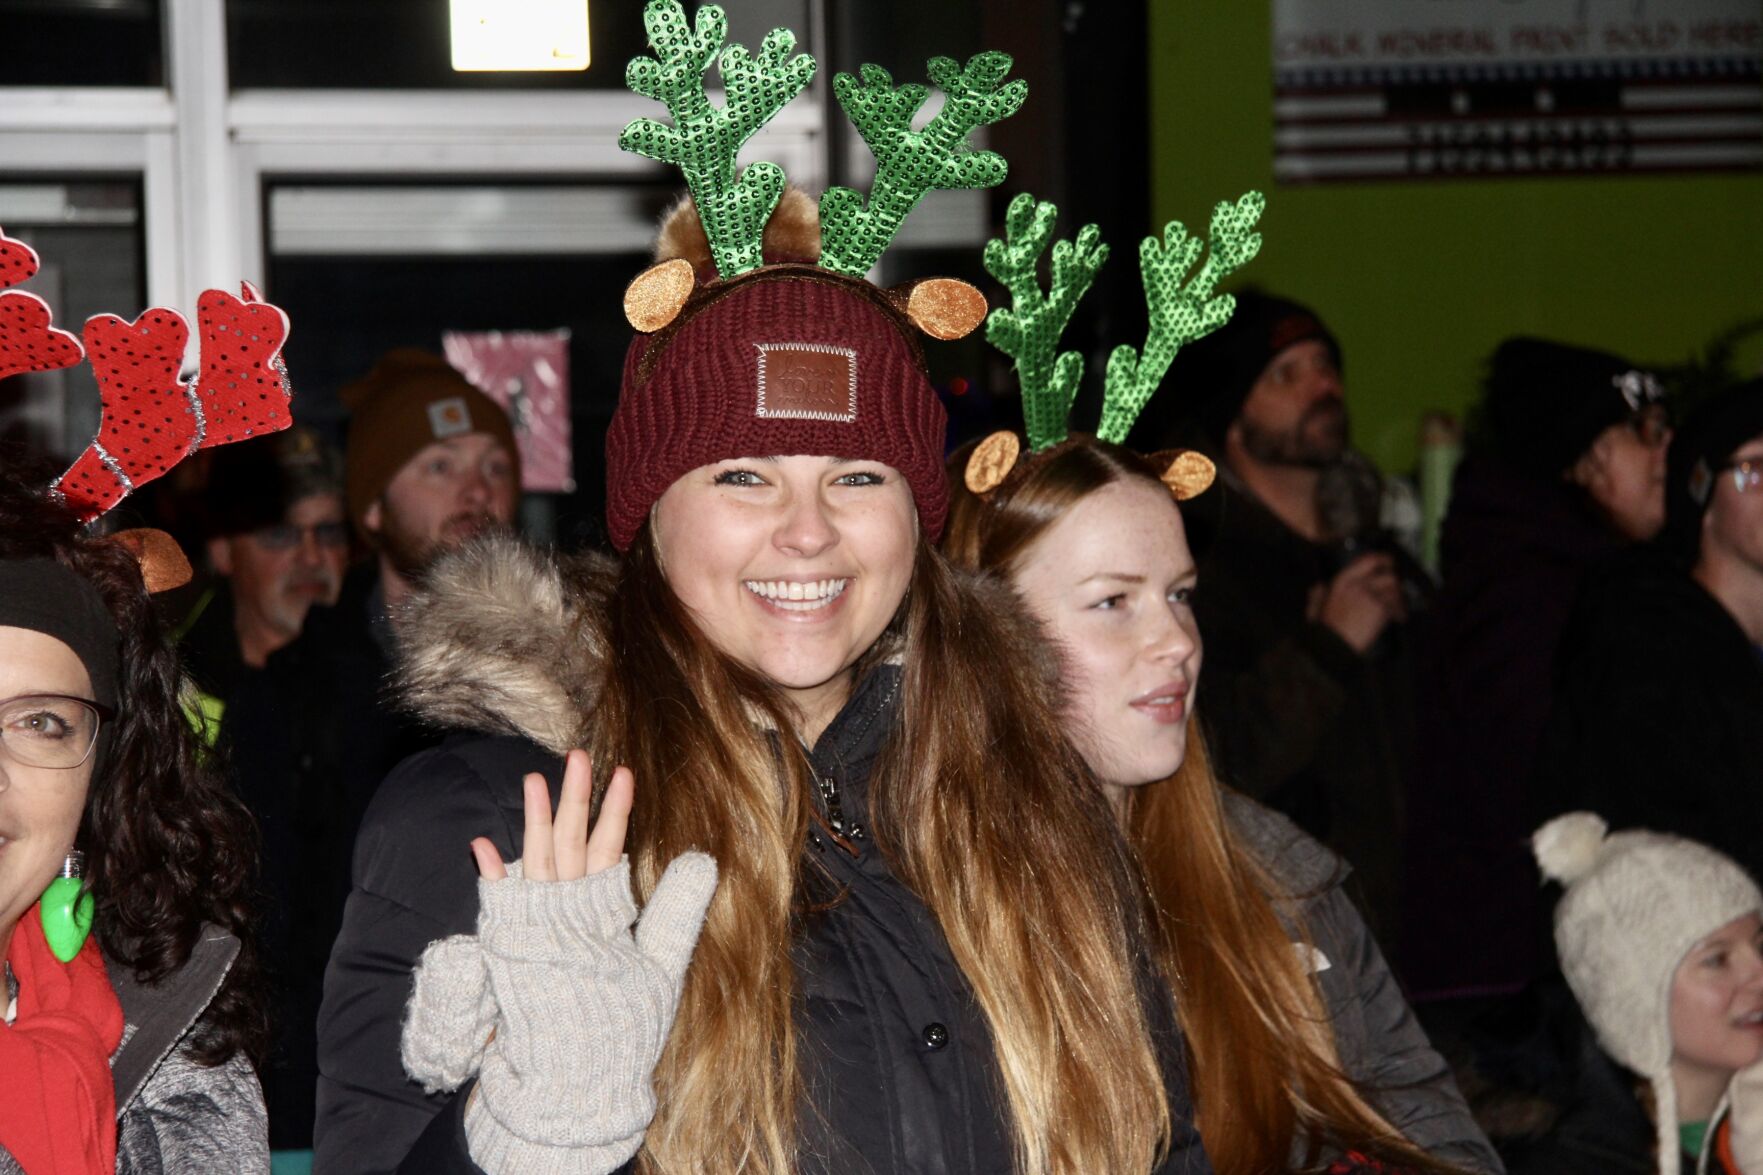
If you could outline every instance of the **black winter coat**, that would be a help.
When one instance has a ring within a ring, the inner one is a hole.
[[[326,963],[340,927],[350,886],[350,859],[360,821],[379,783],[399,761],[438,740],[401,715],[385,693],[392,661],[390,631],[372,565],[353,570],[335,607],[311,609],[300,637],[271,656],[264,671],[239,674],[222,724],[233,779],[262,829],[264,881],[273,899],[262,938],[274,987],[276,1043],[263,1076],[271,1117],[271,1145],[278,1150],[310,1148],[317,1068],[315,1031]]]
[[[1763,876],[1763,663],[1732,615],[1684,571],[1651,551],[1640,551],[1609,572],[1590,579],[1561,648],[1558,702],[1539,756],[1537,786],[1549,795],[1553,812],[1582,808],[1599,813],[1616,829],[1641,827],[1678,834],[1710,845],[1731,856],[1755,876]]]
[[[1008,1132],[987,1025],[930,912],[892,873],[866,833],[866,780],[892,728],[898,702],[899,670],[884,666],[869,675],[811,753],[814,774],[838,806],[821,801],[821,818],[846,830],[850,850],[818,832],[804,851],[844,900],[808,922],[794,952],[804,995],[798,1017],[811,1112],[803,1115],[802,1172],[981,1173],[1010,1169]],[[386,782],[365,820],[357,849],[355,887],[327,977],[321,1036],[316,1171],[475,1171],[466,1152],[461,1113],[465,1094],[429,1098],[400,1071],[398,1039],[413,966],[430,941],[476,929],[476,874],[466,847],[474,835],[489,835],[506,860],[520,857],[523,828],[521,777],[541,770],[558,793],[562,767],[557,757],[523,738],[461,736],[404,764]],[[1168,1021],[1163,1032],[1172,1110],[1183,1132],[1164,1171],[1197,1175],[1211,1170],[1192,1128],[1178,1041]]]
[[[1412,674],[1405,631],[1392,625],[1367,656],[1359,655],[1330,629],[1306,618],[1309,593],[1339,569],[1334,551],[1298,536],[1222,473],[1214,490],[1182,508],[1199,565],[1194,610],[1205,645],[1208,701],[1202,713],[1221,780],[1286,815],[1353,865],[1354,894],[1381,943],[1394,940],[1403,824],[1403,783],[1413,745]]]
[[[1415,623],[1419,680],[1419,756],[1409,792],[1402,972],[1416,999],[1493,995],[1516,991],[1546,968],[1547,919],[1529,836],[1537,826],[1542,807],[1530,789],[1539,744],[1553,705],[1555,656],[1586,572],[1618,551],[1620,540],[1568,487],[1523,475],[1487,457],[1471,457],[1458,468],[1442,538],[1443,584],[1430,609]]]

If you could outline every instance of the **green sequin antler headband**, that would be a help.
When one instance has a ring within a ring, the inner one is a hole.
[[[726,278],[760,266],[763,229],[785,186],[784,172],[774,163],[755,162],[736,178],[736,158],[743,144],[812,81],[817,65],[809,54],[790,55],[796,43],[792,31],[776,28],[767,35],[756,58],[739,44],[723,48],[727,27],[724,11],[714,4],[700,8],[695,25],[689,27],[679,0],[652,0],[644,9],[644,22],[655,57],[635,56],[626,69],[627,86],[635,93],[666,103],[675,124],[671,127],[645,117],[629,123],[618,140],[622,149],[680,167],[696,204],[719,272]],[[704,74],[714,60],[727,90],[725,106],[712,106],[704,90]]]
[[[775,164],[760,162],[738,172],[736,158],[743,145],[809,83],[817,67],[811,55],[793,53],[796,38],[787,28],[769,32],[755,56],[739,45],[723,46],[728,24],[720,6],[705,4],[689,23],[679,0],[649,0],[643,15],[654,56],[637,56],[626,69],[629,89],[667,104],[673,126],[646,117],[629,123],[619,139],[621,148],[679,167],[685,175],[719,276],[728,280],[763,266],[763,231],[784,190],[785,176]],[[920,131],[911,122],[930,94],[923,84],[895,85],[886,69],[864,64],[857,79],[843,73],[834,79],[834,95],[878,161],[868,200],[850,188],[834,187],[821,197],[821,268],[857,278],[873,267],[913,207],[931,190],[995,186],[1008,170],[1001,156],[969,145],[971,132],[1016,113],[1027,94],[1026,82],[1003,82],[1012,62],[1007,54],[986,51],[962,66],[949,58],[933,58],[927,66],[931,79],[947,95],[942,110]],[[671,322],[697,286],[691,263],[677,258],[645,270],[626,291],[626,316],[639,331],[656,331]],[[936,296],[901,295],[924,309],[906,311],[919,326],[939,338],[959,337],[979,322],[985,311],[983,294],[952,279],[937,279]],[[703,86],[710,65],[717,65],[728,97],[721,107],[712,104]]]
[[[1108,254],[1095,225],[1084,226],[1074,241],[1061,241],[1053,246],[1050,285],[1044,293],[1036,270],[1056,218],[1056,208],[1025,193],[1015,197],[1006,215],[1005,237],[988,242],[984,255],[985,268],[1012,294],[1012,306],[993,309],[987,323],[987,340],[1014,360],[1021,387],[1025,429],[1031,456],[1057,445],[1069,436],[1068,418],[1084,365],[1079,352],[1058,353],[1058,340]],[[1180,221],[1167,224],[1162,241],[1153,235],[1140,242],[1140,268],[1151,324],[1143,347],[1117,346],[1108,360],[1097,438],[1121,444],[1167,372],[1179,348],[1225,325],[1235,308],[1234,296],[1214,293],[1217,283],[1256,256],[1262,240],[1255,228],[1265,203],[1260,193],[1250,191],[1234,203],[1220,202],[1213,211],[1207,242],[1189,235]],[[1016,464],[1021,448],[1013,432],[990,435],[975,451],[967,467],[966,483],[975,493],[987,493],[998,486]],[[1193,497],[1211,483],[1212,464],[1198,453],[1173,454],[1164,478],[1180,498]],[[1208,243],[1206,259],[1192,278],[1183,281]]]
[[[889,72],[874,64],[860,67],[861,84],[846,73],[835,77],[834,94],[879,163],[867,209],[856,191],[838,186],[827,191],[821,201],[824,268],[859,276],[875,264],[912,208],[932,189],[987,188],[1002,182],[1008,173],[1004,159],[992,151],[974,151],[965,140],[979,126],[993,124],[1017,112],[1027,95],[1027,84],[1021,80],[999,85],[1012,64],[1008,54],[994,51],[977,54],[964,69],[950,58],[932,58],[926,69],[947,97],[943,108],[921,132],[912,130],[912,120],[929,96],[929,88],[919,83],[894,87]]]

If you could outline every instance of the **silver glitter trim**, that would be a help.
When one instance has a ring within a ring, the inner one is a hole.
[[[135,484],[129,477],[118,462],[98,441],[94,440],[91,445],[91,450],[96,454],[103,465],[118,481],[124,487],[124,497],[133,492],[136,488]]]
[[[186,451],[185,456],[202,448],[206,437],[207,422],[204,409],[200,399],[198,378],[185,385],[185,393],[196,423],[194,440]]]

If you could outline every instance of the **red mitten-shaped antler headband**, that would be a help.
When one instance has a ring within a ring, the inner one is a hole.
[[[289,406],[291,392],[280,352],[288,333],[288,318],[247,283],[240,298],[212,288],[199,297],[197,311],[201,353],[196,378],[187,384],[178,377],[190,328],[183,316],[172,310],[152,307],[131,323],[112,315],[93,316],[84,327],[84,345],[70,333],[51,326],[49,306],[33,294],[9,289],[36,274],[40,262],[30,246],[0,234],[0,377],[72,367],[89,353],[100,391],[101,419],[98,436],[53,486],[87,522],[107,512],[134,490],[165,473],[196,450],[278,431],[292,424]]]

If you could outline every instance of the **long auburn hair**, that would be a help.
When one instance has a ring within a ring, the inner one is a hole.
[[[1308,936],[1296,906],[1304,895],[1280,893],[1266,866],[1241,844],[1229,825],[1198,722],[1190,719],[1185,759],[1172,778],[1129,790],[1121,818],[1148,891],[1158,960],[1189,1047],[1191,1087],[1199,1130],[1219,1175],[1254,1175],[1287,1170],[1295,1142],[1315,1161],[1327,1143],[1424,1171],[1452,1171],[1409,1144],[1367,1101],[1339,1065],[1333,1034],[1319,992],[1295,949],[1282,909],[1301,937]],[[1020,468],[984,501],[967,490],[962,480],[967,450],[956,451],[949,462],[954,500],[943,546],[956,565],[1012,577],[1035,542],[1083,498],[1110,484],[1140,479],[1162,489],[1157,466],[1132,450],[1087,436],[1075,436]]]
[[[136,556],[117,542],[84,534],[76,518],[42,491],[37,468],[8,454],[0,473],[0,560],[53,558],[92,584],[107,607],[120,635],[117,716],[104,731],[76,843],[86,855],[88,887],[94,898],[94,929],[107,958],[131,969],[141,983],[155,983],[187,963],[206,922],[236,935],[241,947],[222,984],[184,1045],[189,1055],[204,1065],[217,1065],[242,1052],[255,1066],[263,1063],[270,1037],[267,1001],[254,928],[258,851],[254,822],[199,744],[180,704],[181,672],[178,657],[146,590]]]
[[[898,720],[869,783],[871,833],[900,878],[934,913],[989,1025],[1020,1173],[1149,1170],[1167,1150],[1171,1118],[1131,943],[1149,944],[1135,872],[1106,801],[1063,738],[1040,671],[1023,656],[1026,628],[976,599],[933,547],[921,538],[905,600],[883,639],[856,668],[859,675],[895,655],[903,663]],[[791,734],[797,715],[772,684],[719,653],[668,586],[646,526],[623,559],[605,609],[584,609],[582,638],[607,649],[602,681],[581,738],[600,761],[629,763],[641,784],[626,843],[639,897],[646,900],[666,863],[687,848],[708,851],[721,865],[720,883],[689,971],[676,1023],[654,1077],[658,1109],[639,1157],[644,1171],[789,1172],[798,1168],[798,1127],[806,1078],[792,1020],[798,993],[790,949],[805,920],[803,851],[812,818],[807,765]]]

